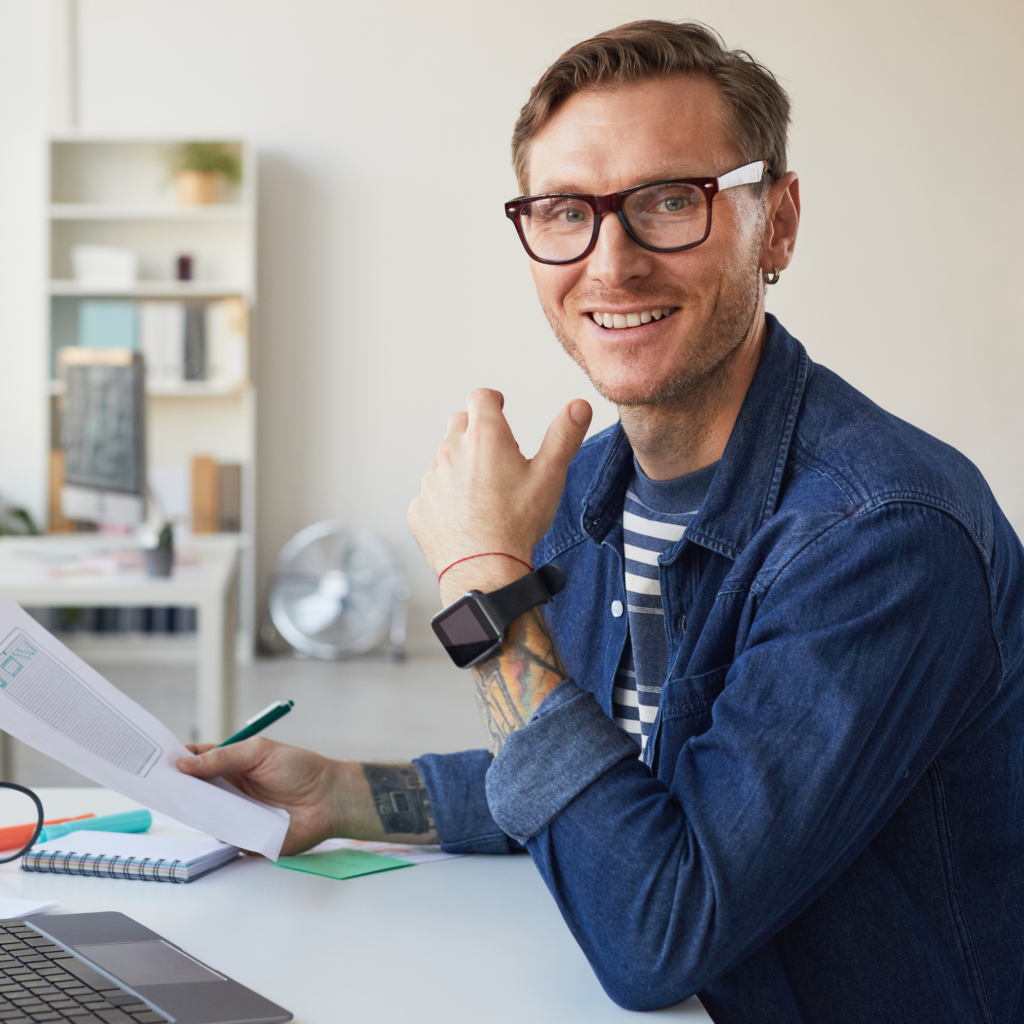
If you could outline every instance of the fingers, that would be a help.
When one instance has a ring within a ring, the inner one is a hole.
[[[563,479],[570,463],[585,438],[593,413],[591,406],[585,400],[573,400],[559,412],[549,427],[539,450],[531,465],[545,475],[549,474]]]
[[[274,743],[264,737],[256,737],[225,747],[209,747],[195,756],[179,759],[176,764],[180,772],[204,779],[209,779],[231,774],[244,774],[259,766],[265,759]]]
[[[457,434],[465,433],[468,423],[468,414],[465,412],[459,412],[449,417],[445,435],[445,440]]]
[[[214,747],[214,744],[196,744],[190,743],[185,745],[189,751],[196,755],[204,753]]]
[[[467,398],[468,421],[467,430],[471,427],[482,427],[489,426],[498,428],[503,432],[512,433],[503,414],[504,398],[501,392],[486,388],[477,388],[470,392]]]

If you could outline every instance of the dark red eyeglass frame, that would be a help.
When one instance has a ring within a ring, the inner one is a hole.
[[[651,181],[614,193],[601,196],[571,193],[552,193],[518,198],[505,203],[505,214],[513,223],[525,250],[534,261],[550,265],[568,265],[586,258],[593,250],[597,242],[604,214],[614,212],[630,238],[643,248],[653,252],[670,253],[685,251],[703,243],[710,234],[712,219],[712,200],[719,191],[736,186],[761,180],[762,173],[769,173],[766,161],[755,161],[719,177],[674,178]],[[623,212],[624,201],[632,194],[643,189],[666,184],[686,184],[699,187],[705,198],[707,216],[704,233],[700,239],[679,247],[661,248],[646,243],[634,232]],[[585,251],[577,257],[566,260],[550,260],[539,257],[531,249],[523,232],[520,213],[523,207],[540,199],[571,198],[586,202],[593,209],[595,216],[592,237]],[[762,165],[753,179],[744,175],[758,164]],[[737,175],[739,180],[729,181]]]
[[[719,190],[717,177],[702,178],[683,178],[663,179],[644,183],[622,191],[601,196],[571,193],[553,193],[518,198],[507,203],[505,208],[506,216],[513,222],[524,248],[530,257],[537,262],[550,265],[565,265],[580,261],[590,255],[596,245],[604,213],[615,213],[624,229],[633,241],[649,251],[668,253],[684,251],[702,244],[710,234],[712,218],[712,199]],[[705,198],[707,215],[704,233],[700,239],[682,246],[669,248],[659,248],[645,242],[634,232],[623,212],[623,206],[627,198],[634,193],[651,187],[666,184],[685,184],[699,187]],[[538,200],[568,198],[586,202],[594,212],[594,227],[589,244],[580,256],[565,260],[551,260],[540,257],[532,251],[523,232],[520,213],[524,207]]]

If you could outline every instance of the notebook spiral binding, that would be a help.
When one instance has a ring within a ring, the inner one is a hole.
[[[176,883],[185,883],[189,881],[186,870],[179,859],[174,860],[100,855],[79,854],[73,851],[29,851],[22,859],[22,869],[28,871],[89,876]]]

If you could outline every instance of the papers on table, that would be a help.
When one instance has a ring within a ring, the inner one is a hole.
[[[419,846],[347,839],[329,839],[302,855],[279,858],[277,865],[291,869],[338,879],[342,879],[440,860],[449,859],[463,855],[442,852],[440,846]]]
[[[340,849],[350,849],[389,857],[413,864],[456,858],[465,855],[442,852],[440,845],[413,845],[339,838],[327,839],[309,852],[317,852]]]
[[[210,783],[178,772],[175,761],[190,753],[162,723],[113,686],[32,619],[10,597],[0,597],[0,722],[5,730],[27,744],[105,786],[204,833],[276,860],[291,818],[286,811],[256,802],[223,780]]]
[[[6,920],[27,917],[58,906],[58,901],[42,901],[0,897],[0,920]]]

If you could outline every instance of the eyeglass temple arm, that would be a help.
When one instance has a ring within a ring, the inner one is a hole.
[[[733,170],[717,178],[717,182],[719,191],[736,186],[747,184],[752,184],[760,182],[767,167],[765,161],[758,160]]]

